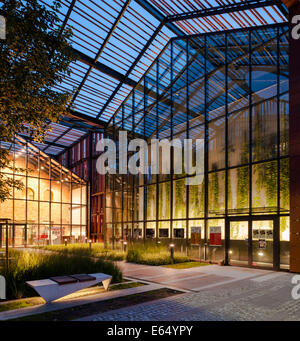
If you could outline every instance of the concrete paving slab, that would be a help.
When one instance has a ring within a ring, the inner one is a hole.
[[[137,305],[124,309],[120,309],[105,313],[86,317],[84,321],[279,321],[300,321],[300,300],[294,300],[291,296],[291,291],[293,287],[291,283],[291,278],[295,275],[287,273],[279,273],[282,275],[276,277],[272,276],[266,277],[268,275],[274,274],[274,272],[251,270],[245,271],[238,269],[230,269],[231,279],[223,282],[221,279],[226,272],[221,266],[219,273],[215,267],[214,274],[220,276],[219,281],[207,287],[202,287],[199,292],[188,293],[168,298]],[[265,276],[264,281],[253,281],[252,278],[259,278],[259,276]]]
[[[160,284],[153,284],[132,288],[108,292],[95,295],[91,295],[78,298],[62,299],[49,303],[26,308],[0,312],[0,321],[2,321],[27,316],[39,314],[47,312],[69,308],[80,305],[103,301],[115,298],[122,297],[126,296],[158,289],[163,288]]]

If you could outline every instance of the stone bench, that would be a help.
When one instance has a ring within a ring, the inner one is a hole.
[[[81,274],[66,276],[62,276],[52,277],[48,279],[31,281],[25,282],[36,291],[46,302],[50,302],[68,295],[80,290],[84,289],[102,282],[104,289],[107,290],[111,281],[112,276],[106,274],[100,273],[96,273],[92,274]]]

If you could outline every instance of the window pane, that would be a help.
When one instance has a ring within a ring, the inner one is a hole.
[[[209,174],[208,194],[209,204],[208,202],[209,211],[209,215],[212,216],[223,214],[224,214],[225,206],[225,172],[221,171],[223,172],[216,172]]]
[[[228,171],[228,208],[230,214],[241,213],[249,213],[249,167],[247,166],[245,167],[239,167]]]
[[[252,204],[253,208],[258,208],[260,212],[269,211],[276,211],[277,205],[277,161],[271,161],[273,162],[262,163],[264,164],[253,165],[253,175],[252,186],[253,190],[252,199]]]
[[[170,219],[170,188],[171,190],[170,183],[168,182],[166,183],[159,184],[159,219]]]
[[[194,218],[203,217],[204,215],[204,206],[205,194],[205,190],[204,179],[201,185],[190,185],[189,188],[189,218]]]
[[[149,185],[147,188],[147,220],[155,220],[156,218],[156,185]]]
[[[249,163],[249,120],[248,109],[232,114],[228,117],[228,158],[229,166],[234,166]]]
[[[186,185],[185,183],[186,179],[180,179],[182,180],[177,180],[173,182],[173,217],[174,219],[178,219],[185,218],[186,216]]]

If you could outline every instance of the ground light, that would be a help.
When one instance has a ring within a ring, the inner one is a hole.
[[[172,263],[174,263],[174,249],[175,245],[173,243],[169,245],[170,249],[170,254]]]

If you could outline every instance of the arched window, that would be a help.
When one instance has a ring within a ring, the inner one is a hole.
[[[48,189],[44,191],[44,198],[42,198],[46,201],[53,201],[53,191],[52,191],[49,189]]]
[[[27,190],[27,199],[30,200],[34,200],[34,190],[33,189],[28,187]]]
[[[35,198],[35,194],[33,189],[29,187],[27,187],[27,200],[34,200]],[[22,192],[23,194],[23,198],[26,198],[26,188],[24,188]]]

